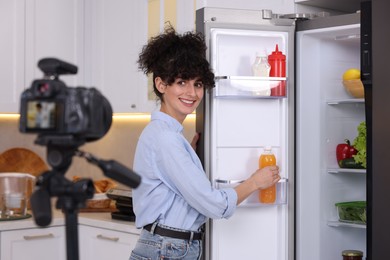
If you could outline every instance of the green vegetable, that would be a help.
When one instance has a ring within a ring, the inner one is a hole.
[[[366,209],[363,210],[363,211],[359,216],[362,221],[362,222],[366,223]]]
[[[362,169],[364,168],[360,162],[358,163],[356,162],[354,158],[345,158],[347,159],[343,159],[338,162],[339,163],[339,167],[341,168],[358,169]]]
[[[340,221],[344,221],[358,223],[366,223],[366,202],[364,201],[353,201],[349,202],[343,202],[337,203],[335,204],[337,208],[339,216]]]
[[[365,121],[362,121],[358,126],[357,128],[358,132],[358,136],[354,139],[353,144],[353,145],[358,151],[359,152],[355,155],[353,157],[356,163],[360,163],[363,167],[364,168],[366,168],[366,125]]]

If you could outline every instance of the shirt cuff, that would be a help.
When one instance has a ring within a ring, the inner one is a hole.
[[[233,214],[234,213],[237,206],[237,202],[238,198],[236,191],[232,188],[225,188],[227,189],[223,189],[227,197],[227,207],[222,217],[228,219],[226,218],[230,218]]]

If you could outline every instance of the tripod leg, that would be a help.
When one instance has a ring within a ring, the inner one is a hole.
[[[78,237],[78,220],[77,211],[69,209],[65,209],[66,233],[67,258],[67,260],[79,260],[79,253],[78,246],[79,242]]]

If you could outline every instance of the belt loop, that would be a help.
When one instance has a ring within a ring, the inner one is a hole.
[[[157,222],[154,222],[151,228],[150,233],[153,234],[154,234],[155,229],[157,225]]]
[[[189,243],[191,244],[193,240],[194,234],[194,232],[192,231],[190,232],[190,236]]]

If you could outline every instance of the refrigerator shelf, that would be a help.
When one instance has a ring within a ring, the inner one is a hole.
[[[277,184],[276,182],[276,191],[277,189],[276,199],[275,203],[269,204],[261,203],[258,198],[259,196],[259,192],[255,192],[253,193],[245,200],[238,206],[241,207],[258,207],[267,206],[282,205],[287,204],[287,197],[288,179],[286,178],[281,178]],[[214,181],[214,185],[217,189],[226,188],[233,188],[238,185],[238,184],[243,182],[243,180],[225,180],[217,179],[215,180]]]
[[[216,97],[229,97],[264,98],[285,98],[287,95],[281,96],[271,96],[271,89],[278,87],[282,84],[286,86],[286,77],[266,77],[244,76],[216,76],[215,78],[217,83],[216,86]]]
[[[366,173],[366,169],[356,169],[340,168],[329,168],[327,171],[328,173],[333,174],[351,173],[365,174]]]
[[[346,227],[355,228],[366,229],[366,225],[364,224],[351,223],[343,222],[336,220],[329,220],[327,224],[332,227]]]
[[[328,105],[333,105],[346,104],[363,103],[365,102],[365,99],[363,98],[349,98],[347,99],[340,99],[328,100],[326,101]]]

